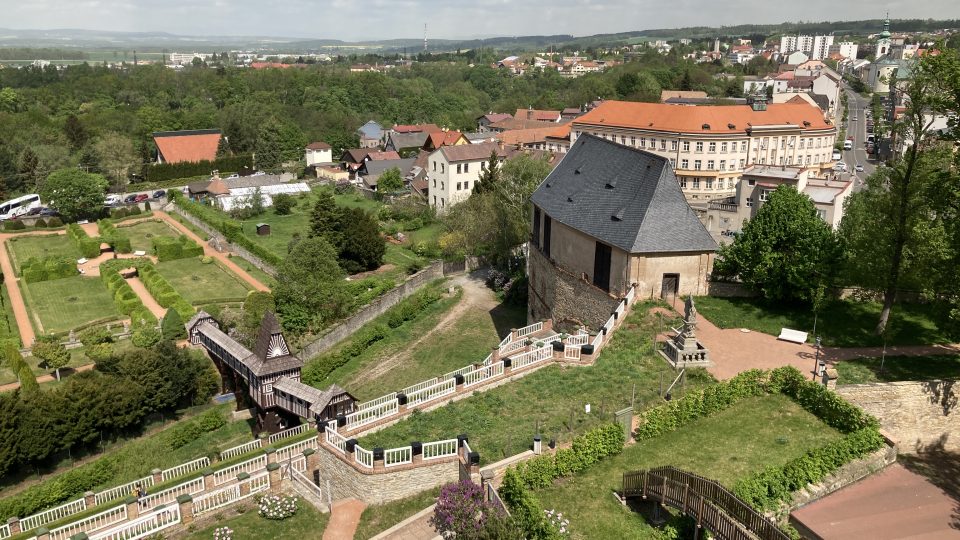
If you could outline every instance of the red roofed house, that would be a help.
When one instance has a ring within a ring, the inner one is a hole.
[[[521,119],[550,122],[559,122],[561,118],[561,111],[539,110],[530,108],[526,109],[518,109],[513,117],[516,119]]]
[[[178,163],[208,161],[215,161],[222,132],[218,129],[208,129],[206,130],[190,130],[166,132],[157,132],[153,133],[154,142],[157,148],[157,163]]]
[[[459,131],[443,131],[439,132],[434,132],[429,134],[422,148],[423,150],[432,151],[444,146],[453,146],[457,145],[470,144],[469,139]]]
[[[313,166],[321,164],[330,164],[333,162],[332,157],[332,149],[330,145],[321,141],[308,144],[305,149],[305,160],[307,166]]]

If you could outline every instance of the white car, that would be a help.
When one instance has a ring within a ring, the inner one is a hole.
[[[104,206],[114,206],[120,204],[122,200],[121,196],[116,194],[112,194],[105,197]]]
[[[857,164],[855,167],[855,171],[858,172],[863,172],[864,170],[864,168],[862,164]]]
[[[846,172],[847,170],[847,165],[843,162],[840,162],[836,163],[833,169],[836,172]]]

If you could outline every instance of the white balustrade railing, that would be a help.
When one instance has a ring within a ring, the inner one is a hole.
[[[292,478],[297,486],[299,485],[306,489],[320,501],[324,501],[322,489],[318,486],[305,475],[298,471],[294,470],[292,474]]]
[[[298,458],[294,458],[288,462],[293,470],[302,472],[306,472],[307,468],[307,465],[305,456],[301,456]]]
[[[414,385],[404,388],[401,392],[409,397],[410,394],[414,393],[437,384],[439,380],[438,378],[435,378],[426,380]]]
[[[154,477],[150,475],[122,485],[99,492],[95,494],[95,504],[100,505],[116,499],[131,495],[135,487],[139,485],[145,488],[150,487],[154,485]]]
[[[29,516],[20,520],[21,530],[26,531],[39,527],[43,525],[83,511],[87,508],[85,500],[81,498],[42,512]]]
[[[456,383],[455,379],[449,379],[409,394],[407,406],[412,406],[455,393],[456,389]]]
[[[603,336],[602,332],[599,332],[594,338],[592,344],[595,350],[596,351],[599,346],[603,343]]]
[[[384,466],[389,467],[412,463],[412,447],[407,447],[389,449],[384,451]]]
[[[325,430],[326,441],[341,452],[346,454],[346,445],[347,439],[338,433],[329,426],[327,426]]]
[[[250,442],[227,449],[220,453],[220,459],[225,460],[262,448],[262,439],[258,438]]]
[[[524,340],[517,340],[500,347],[499,354],[502,356],[508,355],[518,350],[522,349],[525,345]]]
[[[564,351],[564,359],[576,360],[580,360],[581,356],[581,349],[578,345],[577,347],[566,347]]]
[[[422,447],[422,452],[423,460],[427,460],[436,459],[449,456],[456,455],[458,443],[457,439],[450,439],[448,440],[438,441],[434,442],[424,443]]]
[[[317,442],[315,437],[307,440],[297,442],[277,449],[276,454],[277,461],[280,462],[300,456],[301,457],[304,450],[308,448],[317,449]]]
[[[370,407],[350,414],[346,416],[346,423],[344,427],[347,429],[354,429],[377,421],[383,418],[396,414],[398,411],[399,405],[395,396],[392,401],[386,402],[374,407]]]
[[[532,334],[543,329],[543,322],[541,321],[527,326],[522,328],[517,331],[517,337],[523,337]]]
[[[373,468],[374,459],[372,451],[364,449],[358,445],[354,446],[355,461],[365,467],[369,468]]]
[[[580,346],[588,343],[590,335],[586,334],[569,335],[565,340],[565,344],[569,346]]]
[[[166,482],[166,481],[183,476],[190,473],[204,469],[210,465],[210,460],[206,457],[202,457],[187,463],[182,464],[162,471],[161,475],[162,481]]]
[[[198,516],[210,511],[226,506],[241,499],[241,487],[239,483],[225,488],[221,489],[208,494],[201,495],[193,499],[193,515]]]
[[[615,312],[618,318],[622,317],[625,311],[626,307],[626,303],[622,300],[618,305],[616,309],[615,308]]]
[[[134,540],[151,536],[162,530],[180,523],[181,519],[179,504],[173,504],[132,521],[101,532],[88,535],[89,540]]]
[[[67,540],[76,534],[83,532],[99,530],[127,519],[127,506],[124,504],[72,523],[49,530],[49,540]]]
[[[395,391],[380,397],[373,400],[362,403],[357,406],[357,410],[363,410],[369,408],[376,407],[381,405],[395,400],[397,395]]]
[[[457,375],[463,375],[466,373],[474,370],[475,366],[472,364],[459,369],[448,373],[443,376],[442,379],[446,379],[455,377]]]
[[[628,305],[632,305],[636,295],[636,287],[632,286],[625,297],[626,304]]]
[[[504,366],[503,362],[497,362],[486,367],[480,368],[464,374],[464,388],[469,387],[480,383],[486,380],[503,375],[504,371]]]
[[[264,472],[256,475],[252,475],[249,480],[250,490],[250,494],[254,494],[269,489],[270,485],[270,478],[268,473]]]
[[[518,370],[547,359],[552,358],[552,345],[549,344],[539,348],[522,354],[513,358],[511,366],[513,370]]]
[[[230,466],[214,472],[214,485],[220,485],[232,481],[239,474],[243,472],[250,474],[257,472],[267,467],[267,455],[262,455]]]
[[[309,424],[301,424],[301,425],[290,428],[276,433],[269,436],[268,443],[272,444],[277,441],[287,438],[299,435],[306,432],[310,428]]]
[[[4,525],[0,525],[0,539],[5,539],[10,537],[11,533],[10,528],[8,524],[2,524]]]
[[[507,344],[511,342],[513,338],[512,333],[510,333],[499,343],[498,347],[502,347]]]
[[[612,331],[615,323],[615,319],[613,315],[611,315],[609,319],[604,323],[603,328],[607,329],[606,330],[609,335]]]
[[[485,358],[482,363],[482,365],[486,366],[491,364],[492,358],[492,352],[485,357]]]
[[[467,440],[465,440],[462,442],[464,457],[468,456],[472,451],[472,450]]]
[[[204,482],[202,476],[156,493],[141,497],[139,501],[139,508],[141,512],[147,511],[157,506],[175,501],[178,496],[185,494],[195,495],[204,491]]]

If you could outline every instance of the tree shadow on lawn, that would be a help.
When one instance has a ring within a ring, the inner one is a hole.
[[[905,454],[898,456],[898,461],[907,469],[925,477],[956,502],[951,516],[950,527],[954,529],[960,530],[960,450],[947,450],[946,445],[948,434],[943,434],[938,441],[919,448],[916,454]]]
[[[526,311],[521,307],[507,304],[502,302],[489,311],[490,316],[497,333],[499,340],[510,333],[512,328],[519,328],[526,325]]]

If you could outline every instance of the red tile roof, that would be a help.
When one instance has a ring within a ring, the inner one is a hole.
[[[173,163],[211,161],[215,160],[221,134],[219,130],[194,130],[190,131],[158,132],[153,134],[154,141],[164,163]]]
[[[477,118],[480,119],[485,118],[491,123],[497,122],[503,120],[510,118],[514,118],[508,113],[489,113]]]
[[[446,132],[434,132],[430,133],[424,147],[427,148],[437,149],[443,146],[453,145],[462,138],[465,136],[459,131],[448,131]]]
[[[562,116],[560,111],[541,110],[529,109],[518,109],[513,118],[520,119],[555,122]]]
[[[560,126],[545,127],[504,131],[496,135],[497,139],[507,145],[520,144],[531,144],[541,142],[545,142],[547,138],[569,138],[570,127],[568,123]]]
[[[318,141],[308,144],[305,149],[312,150],[327,150],[332,149],[330,145],[322,141]]]
[[[395,151],[378,151],[374,152],[370,152],[367,156],[370,160],[374,161],[381,160],[390,160],[401,159],[400,155]]]
[[[442,131],[440,127],[434,124],[418,124],[414,125],[394,125],[392,129],[397,133],[404,133],[425,132],[430,133]]]
[[[804,129],[827,129],[835,127],[825,122],[821,109],[809,104],[768,104],[766,111],[754,111],[750,105],[711,105],[680,107],[667,104],[630,102],[607,100],[596,108],[572,121],[573,129],[589,130],[589,125],[598,125],[684,133],[743,133],[751,126],[774,125],[797,125]]]

